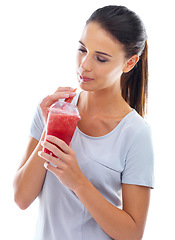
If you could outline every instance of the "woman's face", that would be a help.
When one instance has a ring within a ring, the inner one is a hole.
[[[124,68],[126,62],[125,53],[121,45],[118,41],[113,39],[106,31],[101,28],[99,24],[94,22],[90,22],[90,23],[86,25],[82,34],[79,44],[78,52],[77,57],[77,73],[78,79],[80,86],[83,90],[90,91],[101,90],[110,87],[114,87],[117,83],[118,87],[120,83],[120,78]]]

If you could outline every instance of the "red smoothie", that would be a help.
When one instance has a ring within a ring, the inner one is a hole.
[[[66,110],[67,106],[72,105],[71,107],[75,108],[76,107],[71,104],[67,103],[63,103],[67,105],[63,106],[60,107],[62,108],[55,108],[54,106],[50,108],[50,109],[47,122],[47,129],[46,134],[48,135],[52,135],[64,141],[69,145],[73,136],[75,130],[80,117],[78,112],[77,107],[74,111],[74,108],[72,113],[72,109],[67,109]],[[54,154],[48,150],[49,149],[44,148],[44,152],[54,156]]]

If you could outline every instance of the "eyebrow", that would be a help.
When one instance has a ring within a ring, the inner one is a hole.
[[[96,53],[101,54],[107,56],[112,57],[112,56],[106,53],[99,51],[95,51]],[[86,48],[85,44],[84,44],[80,41],[78,42]]]

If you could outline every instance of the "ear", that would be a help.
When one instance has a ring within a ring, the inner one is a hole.
[[[124,69],[123,67],[123,72],[126,73],[130,71],[136,64],[139,60],[139,56],[137,55],[133,55],[130,59],[129,58],[125,64]]]

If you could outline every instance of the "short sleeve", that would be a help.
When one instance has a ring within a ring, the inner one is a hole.
[[[34,138],[39,141],[43,132],[45,124],[44,125],[44,120],[42,116],[40,105],[39,103],[38,105],[35,112],[31,125],[30,130],[30,136]]]
[[[152,139],[151,129],[149,125],[146,125],[143,129],[138,132],[134,137],[131,145],[126,158],[125,167],[122,173],[122,183],[138,185],[140,185],[149,187],[154,188],[154,157]]]

